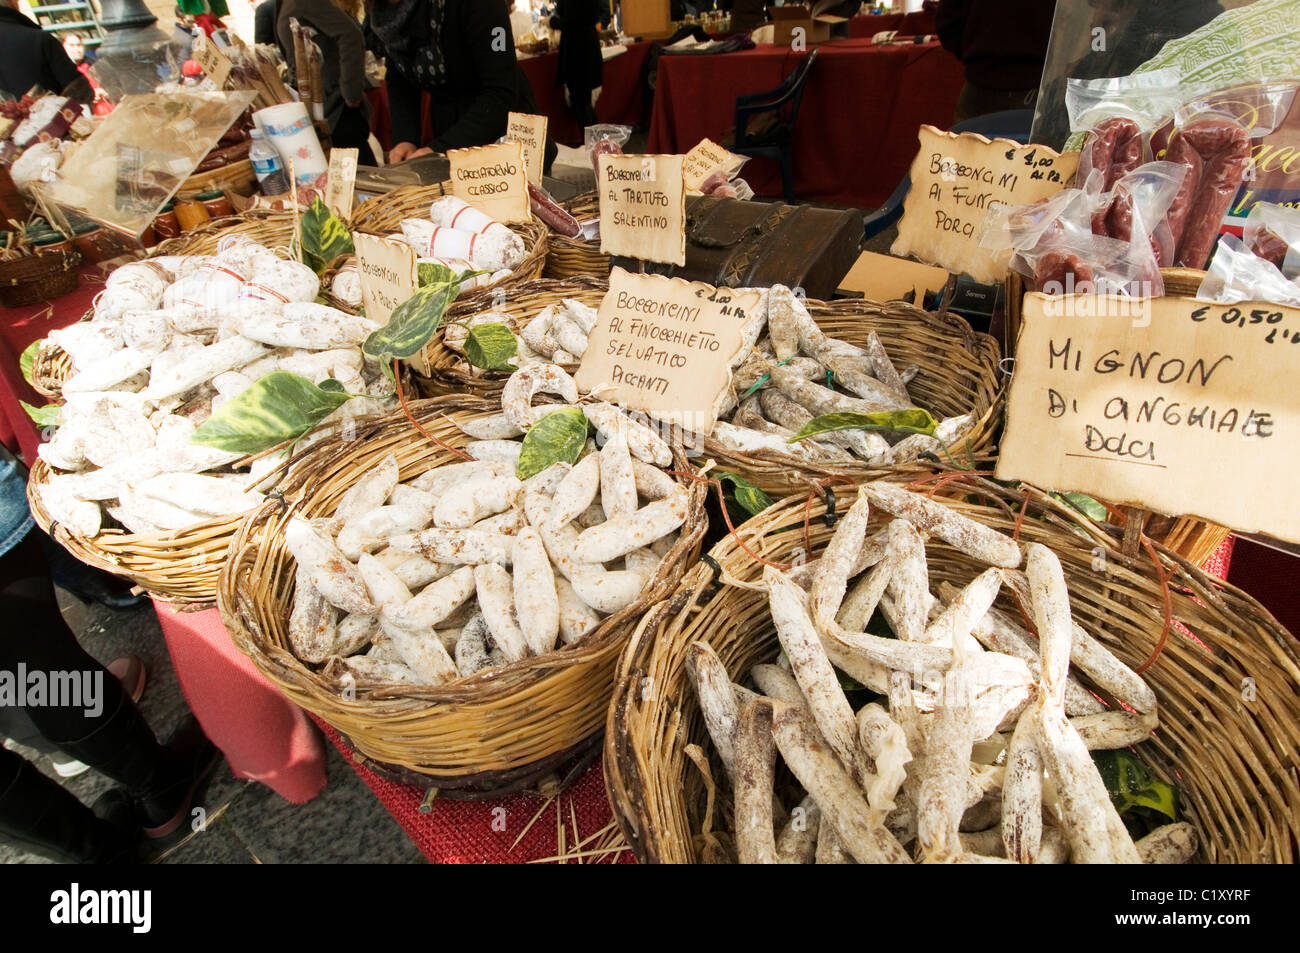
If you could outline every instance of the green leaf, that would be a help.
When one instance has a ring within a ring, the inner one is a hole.
[[[576,463],[587,439],[588,425],[584,412],[578,407],[566,407],[548,413],[530,429],[524,438],[517,468],[517,477],[521,480],[528,479],[558,462]]]
[[[19,361],[21,373],[25,381],[31,386],[35,387],[35,383],[33,379],[34,359],[44,339],[38,339],[30,343],[20,356]]]
[[[498,371],[512,371],[516,369],[509,361],[518,354],[516,338],[507,326],[501,323],[480,324],[471,328],[465,346],[466,355],[471,365],[487,370]]]
[[[748,515],[753,516],[761,512],[773,503],[772,498],[762,490],[739,475],[728,472],[722,471],[715,474],[718,480],[725,485],[730,483],[730,493],[725,495],[733,499]]]
[[[938,422],[928,411],[918,408],[865,414],[861,413],[843,412],[825,414],[808,421],[800,431],[786,442],[791,443],[826,433],[848,429],[857,429],[900,432],[933,436]]]
[[[285,371],[275,371],[263,377],[237,396],[220,407],[194,434],[191,442],[232,452],[252,454],[302,436],[350,398],[337,381],[325,382],[334,386],[317,386],[304,377]]]
[[[62,422],[61,413],[63,405],[50,404],[38,408],[20,400],[20,405],[38,427],[58,427]]]
[[[1090,496],[1080,493],[1067,493],[1062,496],[1065,501],[1095,522],[1105,523],[1109,517],[1105,506]]]
[[[364,353],[389,365],[393,359],[404,359],[417,354],[431,339],[438,329],[445,311],[455,297],[459,286],[455,283],[426,286],[418,289],[412,296],[394,309],[387,324],[370,335],[363,345]]]
[[[1144,808],[1157,812],[1172,821],[1178,821],[1179,789],[1156,778],[1142,761],[1130,752],[1122,750],[1094,751],[1092,756],[1115,806],[1121,815],[1133,808]]]
[[[417,262],[417,268],[418,286],[422,287],[437,284],[449,284],[457,278],[456,274],[446,265],[436,261],[424,260]]]
[[[338,256],[355,252],[352,237],[345,223],[317,196],[301,218],[301,247],[307,264],[320,274],[328,263]]]

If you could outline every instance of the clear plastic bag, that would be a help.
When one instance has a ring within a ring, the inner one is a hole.
[[[621,154],[632,133],[632,127],[614,124],[597,124],[584,128],[584,144],[593,168],[598,173],[598,156],[602,154]]]
[[[1220,236],[1212,261],[1197,293],[1198,298],[1228,303],[1257,300],[1300,307],[1300,284],[1289,280],[1274,264],[1253,254],[1242,240],[1231,234]]]
[[[1271,263],[1289,280],[1300,278],[1300,209],[1261,202],[1254,206],[1245,221],[1244,230],[1245,245],[1254,255]]]
[[[1205,268],[1226,214],[1248,171],[1251,159],[1251,133],[1237,118],[1225,112],[1212,110],[1197,112],[1179,110],[1179,126],[1170,139],[1164,158],[1186,168],[1186,177],[1168,212],[1167,221],[1176,249],[1173,263],[1190,268]]]
[[[1068,147],[1079,148],[1081,155],[1075,181],[1101,192],[1110,191],[1116,181],[1153,158],[1149,135],[1175,112],[1184,95],[1177,71],[1166,69],[1138,75],[1087,80],[1068,79],[1065,99],[1073,134]]]
[[[1069,189],[1031,205],[993,209],[985,218],[980,234],[980,245],[996,252],[1012,249],[1011,267],[1026,277],[1030,289],[1051,294],[1091,293],[1141,297],[1162,296],[1164,288],[1146,225],[1147,217],[1164,215],[1159,203],[1166,201],[1171,190],[1168,170],[1157,168],[1145,174],[1140,170],[1121,180],[1132,200],[1132,241],[1093,233],[1092,221],[1099,202],[1111,200],[1112,192],[1097,196],[1084,189]]]

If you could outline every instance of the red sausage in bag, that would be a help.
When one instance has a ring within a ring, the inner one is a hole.
[[[1199,183],[1187,214],[1186,223],[1178,240],[1176,262],[1186,267],[1204,268],[1220,229],[1223,217],[1245,176],[1251,157],[1250,140],[1246,129],[1237,121],[1224,117],[1208,117],[1194,121],[1178,129],[1176,138],[1186,143],[1201,159],[1203,168]],[[1175,143],[1170,145],[1170,152],[1174,151]]]

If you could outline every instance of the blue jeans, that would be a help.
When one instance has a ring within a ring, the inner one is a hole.
[[[0,557],[11,550],[24,538],[34,525],[26,497],[26,470],[7,449],[0,445]]]

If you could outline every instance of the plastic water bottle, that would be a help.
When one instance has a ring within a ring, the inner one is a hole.
[[[278,152],[272,144],[267,141],[264,134],[260,129],[254,128],[251,132],[251,144],[249,154],[249,158],[263,195],[269,197],[281,195],[290,191],[288,176],[284,168]]]

